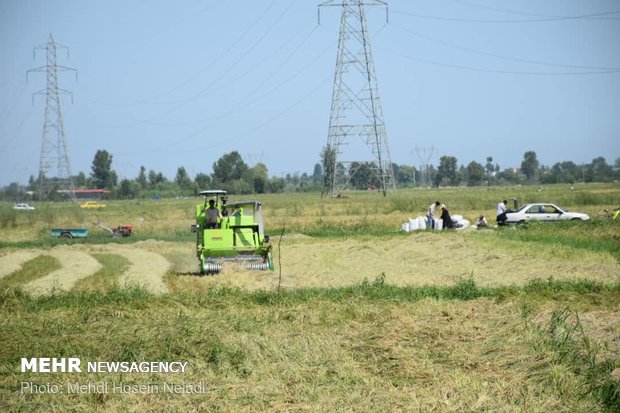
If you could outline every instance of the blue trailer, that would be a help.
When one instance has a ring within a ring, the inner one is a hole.
[[[52,237],[71,239],[74,238],[84,238],[88,237],[88,229],[79,229],[59,228],[55,228],[51,230]]]

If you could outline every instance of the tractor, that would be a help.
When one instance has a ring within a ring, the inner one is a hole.
[[[205,198],[203,203],[196,205],[196,222],[190,229],[197,234],[196,251],[201,275],[212,275],[220,273],[225,263],[236,263],[240,267],[245,269],[266,270],[273,270],[274,266],[271,252],[272,248],[269,242],[269,236],[264,234],[264,226],[260,202],[255,200],[227,203],[228,199],[227,192],[222,190],[209,190],[198,193]],[[217,212],[213,212],[213,208],[217,208]]]

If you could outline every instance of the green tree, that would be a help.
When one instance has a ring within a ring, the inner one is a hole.
[[[204,173],[197,173],[194,179],[195,184],[198,190],[198,191],[207,190],[211,183],[211,177],[208,175]]]
[[[28,185],[27,190],[32,191],[37,191],[38,187],[38,179],[37,179],[32,175],[30,175]]]
[[[484,168],[486,173],[488,174],[492,174],[495,170],[495,168],[493,164],[493,158],[492,156],[488,156],[486,159],[486,163]]]
[[[569,161],[567,162],[559,162],[553,165],[550,169],[548,173],[541,178],[541,182],[546,183],[573,183],[578,180],[581,176],[581,169],[573,162]]]
[[[411,184],[415,182],[416,169],[414,167],[405,165],[399,165],[396,177],[397,183],[403,185],[407,185]]]
[[[218,185],[225,184],[236,180],[240,180],[249,168],[248,166],[243,160],[241,156],[237,151],[234,151],[224,155],[213,164],[213,181]]]
[[[105,150],[98,150],[96,153],[91,166],[91,177],[94,184],[97,189],[113,189],[117,183],[117,177],[116,172],[112,170],[112,155]]]
[[[336,169],[335,171],[336,164],[337,154],[335,147],[328,145],[323,148],[321,155],[321,161],[323,172],[323,187],[321,193],[321,197],[332,189],[332,185],[334,181]]]
[[[140,184],[136,180],[122,179],[120,182],[118,193],[119,198],[124,199],[132,199],[138,196],[140,189]]]
[[[478,162],[473,161],[468,164],[467,168],[467,177],[468,175],[467,184],[469,186],[473,186],[480,185],[482,181],[483,177],[485,173],[485,168]],[[490,164],[492,169],[494,167]]]
[[[350,184],[356,189],[367,189],[373,187],[377,187],[379,184],[375,171],[376,171],[376,167],[373,163],[367,162],[352,162],[349,168]]]
[[[23,198],[24,194],[23,188],[16,182],[12,182],[6,187],[5,187],[4,191],[6,198],[11,200],[13,201],[17,201],[21,198]]]
[[[459,184],[459,181],[457,171],[457,158],[452,156],[442,156],[440,159],[440,163],[434,181],[435,186],[439,186],[444,182],[451,186],[455,186]]]
[[[236,179],[238,180],[229,181],[224,187],[228,192],[236,194],[251,194],[253,191],[251,184],[247,181],[243,179]]]
[[[73,181],[75,188],[87,188],[88,186],[88,180],[84,172],[80,171],[77,175],[73,177]]]
[[[162,186],[167,180],[163,175],[161,172],[157,172],[153,170],[149,170],[148,176],[149,186],[150,189],[161,189]]]
[[[188,190],[193,189],[193,183],[191,179],[189,177],[184,167],[182,166],[177,169],[177,172],[175,178],[175,183],[180,189],[184,190]]]
[[[148,186],[148,182],[146,174],[146,170],[144,166],[141,166],[140,169],[139,174],[136,180],[142,189],[146,189]]]
[[[283,191],[286,185],[284,178],[278,177],[273,177],[268,181],[268,186],[269,192],[274,193],[278,193]]]
[[[590,168],[592,172],[592,182],[608,182],[613,180],[614,175],[613,168],[609,165],[607,163],[604,157],[598,157],[593,159],[590,165]]]
[[[315,184],[320,184],[322,183],[323,175],[323,168],[320,163],[315,163],[312,178],[312,182]]]
[[[513,168],[508,168],[498,173],[497,174],[497,178],[500,183],[522,183],[522,175],[517,174],[516,170]]]
[[[253,167],[249,169],[251,182],[255,193],[265,193],[267,190],[269,178],[268,175],[268,170],[265,164],[259,162]]]
[[[523,161],[521,163],[521,171],[525,176],[528,181],[533,182],[537,179],[539,166],[539,162],[535,151],[528,151],[525,152]]]

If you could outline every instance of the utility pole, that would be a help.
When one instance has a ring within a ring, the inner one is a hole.
[[[45,114],[42,137],[39,172],[39,200],[45,199],[54,191],[61,190],[73,200],[75,195],[62,113],[60,101],[60,94],[68,94],[72,96],[71,92],[58,87],[58,71],[74,71],[77,79],[77,70],[56,64],[57,49],[66,49],[68,54],[68,49],[64,46],[54,42],[51,33],[46,44],[34,48],[33,53],[35,59],[36,50],[46,50],[46,65],[27,71],[27,75],[31,72],[46,72],[47,78],[47,85],[46,89],[33,93],[33,105],[35,95],[45,95],[46,99]],[[55,168],[56,176],[51,176]]]
[[[325,180],[323,190],[330,193],[335,197],[340,195],[354,175],[364,167],[371,170],[384,196],[389,191],[396,191],[395,182],[383,114],[378,91],[376,74],[372,57],[364,6],[385,6],[387,20],[387,2],[376,0],[331,0],[320,4],[319,8],[327,6],[336,6],[341,7],[340,33],[329,124],[327,145],[324,149],[323,156]],[[353,145],[361,140],[371,150],[371,159],[359,160],[360,152]],[[342,159],[349,155],[352,159]]]

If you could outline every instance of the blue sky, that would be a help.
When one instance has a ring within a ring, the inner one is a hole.
[[[78,69],[77,81],[72,73],[59,73],[59,86],[73,92],[73,100],[63,96],[62,105],[72,171],[88,173],[96,150],[107,149],[113,156],[113,166],[121,178],[136,178],[141,164],[173,178],[180,165],[193,177],[198,172],[210,173],[213,162],[224,154],[236,149],[249,164],[265,162],[271,175],[312,171],[327,138],[340,15],[338,7],[321,8],[321,26],[317,25],[317,1],[303,0],[171,1],[0,0],[0,186],[15,181],[23,183],[38,172],[45,103],[43,97],[32,98],[32,93],[45,88],[45,74],[31,74],[26,83],[26,71],[46,64],[43,52],[33,56],[33,48],[46,42],[50,34],[71,53],[58,52],[58,64]],[[525,151],[535,150],[542,165],[567,160],[583,163],[603,155],[610,164],[620,156],[620,2],[612,0],[391,0],[387,23],[384,9],[375,6],[366,10],[380,95],[393,163],[417,166],[431,147],[437,148],[430,161],[437,166],[440,155],[454,155],[462,165],[474,160],[483,164],[489,155],[503,168],[519,165]]]

